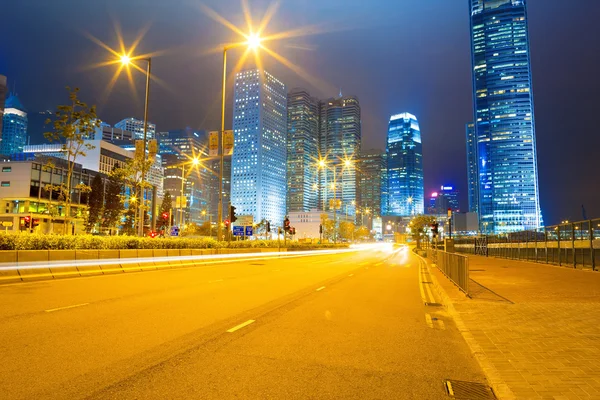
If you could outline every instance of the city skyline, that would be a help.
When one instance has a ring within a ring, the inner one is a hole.
[[[289,87],[305,86],[316,96],[324,98],[338,92],[336,86],[358,96],[365,108],[363,118],[363,148],[383,148],[386,116],[398,108],[413,109],[431,140],[424,141],[425,163],[425,188],[434,188],[441,182],[450,182],[460,188],[462,207],[466,209],[467,195],[466,164],[447,165],[447,159],[465,159],[464,124],[471,120],[471,105],[467,7],[440,3],[433,7],[408,0],[400,5],[374,5],[372,13],[383,18],[379,31],[367,23],[365,29],[369,37],[383,34],[400,9],[407,15],[401,17],[417,22],[427,17],[446,21],[441,25],[432,24],[431,29],[418,31],[415,42],[404,40],[400,51],[389,47],[382,53],[385,42],[371,46],[372,42],[359,39],[365,32],[331,32],[301,40],[315,51],[301,52],[309,58],[303,66],[335,87],[315,87],[281,66],[273,69]],[[536,108],[541,198],[553,197],[553,203],[542,204],[546,224],[566,219],[581,219],[581,203],[592,216],[600,213],[598,188],[585,184],[593,168],[592,159],[576,157],[557,172],[553,172],[553,160],[579,152],[580,143],[593,146],[600,144],[597,135],[585,135],[595,127],[590,112],[593,103],[585,103],[585,96],[592,93],[599,84],[597,75],[587,72],[595,62],[583,61],[583,52],[598,29],[591,21],[591,8],[600,6],[586,2],[585,8],[551,0],[528,2],[532,53],[533,85],[536,90]],[[109,71],[90,71],[84,68],[92,60],[97,60],[102,53],[79,32],[87,30],[113,44],[115,39],[106,10],[87,6],[71,10],[74,16],[93,12],[102,23],[97,25],[87,23],[79,29],[77,17],[67,24],[53,24],[52,34],[57,38],[67,37],[74,42],[69,48],[70,68],[58,71],[60,57],[53,57],[46,65],[43,82],[33,75],[32,69],[23,63],[13,43],[2,43],[4,58],[0,57],[0,72],[8,77],[11,88],[17,80],[18,93],[31,112],[54,108],[62,100],[62,87],[67,84],[81,86],[86,99],[91,103],[108,80]],[[155,73],[164,80],[170,64],[183,66],[184,74],[170,75],[168,91],[156,84],[153,90],[162,101],[155,97],[150,106],[150,120],[156,123],[159,131],[185,126],[209,129],[216,126],[217,110],[204,99],[218,94],[218,83],[192,78],[198,73],[207,76],[218,75],[219,62],[211,56],[201,56],[193,68],[181,63],[182,59],[195,59],[174,53],[157,60]],[[141,119],[140,95],[135,100],[124,82],[118,82],[108,102],[99,102],[101,118],[115,122],[129,115]],[[45,29],[45,17],[56,22],[60,17],[42,5],[11,4],[15,18],[2,27],[21,35],[30,34],[21,30],[25,25],[30,30]],[[370,74],[365,81],[353,79],[358,70],[369,73],[365,61],[384,53],[391,60],[416,48],[416,56],[397,73]],[[123,29],[125,36],[132,39],[149,15],[158,10],[150,3],[141,15],[127,7],[119,12],[119,20],[130,21]],[[142,49],[168,48],[179,33],[165,36],[154,25],[140,44]],[[356,18],[363,6],[354,3],[343,9],[343,18]],[[553,139],[567,129],[573,140],[558,146]],[[280,22],[299,11],[282,4]],[[219,2],[218,11],[230,14],[235,2]],[[332,58],[344,63],[346,72],[333,68]],[[555,46],[563,48],[563,56],[559,61],[553,58]],[[348,65],[347,57],[358,52],[364,56]],[[308,10],[299,10],[312,16],[323,11],[318,6]],[[187,93],[200,93],[199,102],[189,102]],[[183,18],[181,11],[169,10],[174,21]],[[423,77],[436,76],[431,82],[437,86],[434,92]],[[576,101],[566,104],[558,103],[558,98],[570,97]],[[18,23],[24,19],[39,19],[39,24]],[[193,48],[210,48],[205,39]],[[352,41],[356,47],[350,52],[343,44]],[[48,58],[41,48],[34,59]],[[238,10],[230,17],[238,22],[242,16]],[[423,40],[429,40],[427,50],[419,50]],[[205,18],[200,13],[190,9],[190,16]],[[560,116],[560,111],[570,115],[569,123]],[[543,28],[549,24],[557,28],[549,33]],[[203,82],[203,90],[197,91],[195,81]],[[456,106],[443,111],[449,99]],[[401,29],[414,29],[415,24],[407,23]],[[430,66],[444,64],[433,74]],[[199,30],[217,26],[206,22]],[[449,73],[453,79],[439,85]],[[317,15],[316,22],[327,19],[324,15]],[[141,87],[141,77],[137,76],[137,88]],[[34,96],[32,91],[41,91],[41,96]],[[429,39],[443,37],[438,43]],[[315,68],[317,60],[324,68]],[[389,87],[382,91],[383,82]],[[273,62],[266,59],[266,67]],[[225,32],[224,40],[231,36]],[[287,54],[298,51],[289,49]]]

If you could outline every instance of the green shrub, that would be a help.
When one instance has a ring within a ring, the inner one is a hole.
[[[276,248],[280,245],[289,249],[300,250],[331,248],[344,248],[349,246],[342,244],[324,244],[320,245],[300,243],[289,241],[285,244],[276,240],[254,240],[223,242],[207,237],[185,238],[141,238],[133,236],[113,236],[34,234],[23,233],[0,233],[0,250],[34,250],[83,249],[207,249],[230,248]]]

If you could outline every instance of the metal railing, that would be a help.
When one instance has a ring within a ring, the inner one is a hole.
[[[600,219],[591,220],[569,223],[546,227],[531,231],[526,231],[497,235],[484,235],[476,238],[472,237],[455,238],[455,248],[458,252],[511,259],[573,267],[590,268],[596,271],[600,258]]]
[[[462,291],[467,294],[469,294],[469,261],[467,256],[460,255],[439,250],[429,249],[427,252],[427,258],[433,261],[444,275],[458,287]]]

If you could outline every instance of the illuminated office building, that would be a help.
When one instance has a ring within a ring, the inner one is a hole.
[[[469,211],[477,213],[478,209],[478,173],[477,165],[478,167],[477,156],[477,141],[475,135],[474,123],[466,124],[467,164],[468,199]]]
[[[115,124],[115,128],[127,131],[133,132],[134,139],[138,139],[143,140],[144,136],[143,129],[144,125],[143,121],[131,117],[122,120]],[[146,135],[148,140],[156,138],[156,125],[152,123],[148,122]]]
[[[285,216],[286,208],[287,183],[286,179],[287,167],[287,93],[285,85],[267,71],[256,69],[242,71],[236,74],[234,86],[234,110],[233,115],[234,147],[232,159],[231,186],[231,202],[236,208],[236,215],[253,215],[255,221],[267,220],[276,226],[280,226]]]
[[[526,4],[525,0],[470,0],[470,13],[472,54],[475,136],[477,144],[478,206],[480,224],[486,226],[488,231],[499,233],[538,228],[542,223],[539,200],[535,128]]]
[[[421,136],[419,124],[415,116],[408,113],[404,113],[391,116],[388,129],[386,153],[387,157],[387,198],[386,215],[393,216],[410,216],[424,213],[424,183]]]
[[[24,147],[27,143],[27,137],[28,119],[26,110],[18,98],[16,94],[11,93],[4,105],[4,109],[2,127],[2,132],[0,144],[0,154],[8,156],[22,152]]]

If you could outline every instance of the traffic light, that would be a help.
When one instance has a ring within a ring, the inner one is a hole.
[[[230,206],[230,210],[229,215],[231,223],[235,222],[237,219],[235,212],[236,209],[237,208],[231,205]]]
[[[226,220],[224,220],[225,227],[228,228],[229,228],[230,222],[227,218]]]
[[[295,235],[296,233],[296,228],[294,227],[290,227],[290,233],[291,235]]]
[[[29,216],[25,216],[24,219],[25,227],[26,229],[30,229],[31,225],[31,217]]]
[[[321,223],[319,226],[319,233],[322,234],[323,232],[323,226]]]
[[[167,212],[163,212],[161,216],[162,216],[163,221],[166,221],[164,222],[168,221],[169,217],[169,213]]]
[[[271,230],[270,223],[269,221],[266,221],[266,232],[269,233],[270,233]]]
[[[286,217],[284,221],[284,230],[285,232],[289,232],[290,230],[290,222],[288,217]]]
[[[34,228],[38,226],[39,226],[39,224],[40,220],[38,219],[33,219],[31,222],[31,227]]]
[[[434,236],[437,236],[439,232],[439,225],[437,222],[430,225],[431,230]]]

